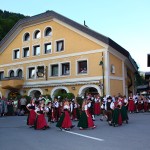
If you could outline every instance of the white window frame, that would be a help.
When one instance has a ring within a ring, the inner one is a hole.
[[[32,56],[34,57],[42,55],[41,54],[41,45],[39,44],[35,45],[33,45],[32,48]],[[34,47],[36,47],[39,46],[40,48],[40,54],[38,55],[34,55]]]
[[[45,43],[44,43],[43,47],[44,45],[43,51],[44,56],[45,55],[52,54],[52,42],[50,41]],[[45,45],[51,43],[51,52],[49,53],[45,53]]]
[[[16,60],[20,59],[20,53],[21,55],[20,48],[15,48],[17,49],[13,49],[12,58],[12,60]],[[14,58],[15,54],[15,50],[16,52],[18,49],[19,53],[19,58]]]
[[[36,66],[29,66],[28,68],[27,66],[26,75],[26,79],[29,80],[35,80],[36,78],[36,70],[37,72]],[[29,68],[35,68],[35,77],[33,78],[29,78]]]
[[[0,70],[0,73],[4,72],[3,73],[3,78],[1,79],[5,78],[5,74],[4,70]],[[1,80],[0,79],[0,81],[1,81]]]
[[[49,74],[48,74],[50,78],[60,77],[60,64],[58,63],[51,63],[53,64],[49,64]],[[52,76],[52,65],[58,65],[58,75],[56,76]]]
[[[31,38],[30,32],[26,32],[23,34],[22,41],[25,42],[29,42]],[[25,41],[25,34],[29,33],[27,34],[29,34],[29,40]]]
[[[55,53],[60,53],[65,51],[65,40],[63,39],[57,39],[59,40],[55,40]],[[57,42],[60,42],[58,41],[63,41],[63,50],[61,51],[57,51]]]
[[[64,77],[68,76],[66,77],[70,76],[71,76],[71,62],[69,61],[65,61],[67,62],[61,62],[60,65],[60,76],[63,77],[64,75]],[[64,74],[63,76],[62,72],[62,65],[67,63],[68,63],[69,63],[69,74],[65,74],[67,75]]]
[[[29,58],[30,56],[30,47],[28,46],[24,47],[22,49],[22,58]],[[24,56],[24,50],[25,48],[29,48],[29,56],[25,57]]]
[[[89,69],[88,59],[78,59],[80,60],[76,60],[76,73],[77,77],[79,75],[88,75]],[[82,62],[80,61],[87,61],[87,72],[85,73],[78,73],[78,68],[79,70],[78,66],[78,62]]]
[[[32,35],[32,39],[34,40],[41,39],[42,35],[42,33],[40,29],[35,29]],[[39,38],[35,38],[35,32],[38,32],[36,31],[40,31],[40,37]]]
[[[53,31],[52,27],[51,26],[47,26],[44,28],[43,37],[45,38],[52,37]],[[45,33],[47,28],[51,28],[52,32],[51,31],[51,35],[47,36],[45,36]]]

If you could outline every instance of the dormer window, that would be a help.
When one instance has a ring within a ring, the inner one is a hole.
[[[51,36],[52,34],[52,29],[49,27],[48,26],[45,30],[45,32],[44,36]]]
[[[41,32],[38,30],[36,30],[34,34],[34,39],[37,39],[41,37]]]
[[[29,41],[30,39],[30,34],[29,33],[25,33],[24,36],[23,40],[25,41]]]

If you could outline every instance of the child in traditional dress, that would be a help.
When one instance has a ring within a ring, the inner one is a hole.
[[[80,120],[79,118],[78,126],[80,130],[87,129],[88,128],[92,128],[93,129],[97,127],[95,126],[93,121],[91,115],[88,110],[87,100],[85,98],[82,105],[82,110]]]
[[[35,101],[33,98],[31,101],[26,107],[29,112],[27,119],[27,125],[31,127],[34,127],[36,117],[35,108],[36,108]]]
[[[47,115],[48,119],[49,126],[50,128],[50,124],[52,120],[52,105],[51,101],[47,103],[46,110]]]
[[[38,107],[37,107],[35,111],[37,115],[35,123],[35,129],[42,129],[44,130],[50,127],[48,125],[47,123],[45,117],[46,110],[43,103],[42,103],[38,105],[40,106]]]
[[[70,107],[69,102],[66,98],[65,100],[64,105],[63,107],[64,111],[60,117],[56,125],[56,127],[59,127],[62,131],[62,129],[67,130],[69,130],[73,128],[75,126],[71,124],[73,123],[72,122],[70,117],[70,113],[69,110],[70,112]]]

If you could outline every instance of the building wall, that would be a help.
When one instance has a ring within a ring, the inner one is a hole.
[[[120,80],[111,79],[110,81],[110,85],[111,93],[110,93],[113,97],[113,95],[117,96],[119,92],[121,95],[124,95],[123,90],[124,86],[123,88],[123,82]]]
[[[4,69],[4,77],[9,76],[9,70],[15,70],[15,76],[18,69],[23,69],[24,85],[28,83],[41,83],[45,81],[45,77],[43,78],[28,79],[27,76],[29,67],[36,67],[40,65],[48,66],[48,81],[55,80],[55,81],[59,80],[63,82],[66,79],[74,79],[78,80],[80,78],[96,77],[99,76],[99,79],[102,75],[102,70],[99,64],[100,59],[102,55],[102,51],[105,51],[104,47],[75,32],[64,26],[54,21],[50,21],[42,23],[27,27],[22,29],[18,34],[12,41],[5,50],[0,56],[0,62],[1,66],[0,67],[0,71]],[[57,77],[50,77],[50,65],[55,64],[59,65],[65,62],[70,62],[70,76],[61,76],[61,74]],[[86,74],[77,74],[77,62],[82,60],[87,60],[87,64],[88,66]],[[56,52],[56,41],[62,39],[64,40],[64,51],[60,52]],[[38,43],[41,47],[41,51],[40,56],[33,56],[32,53],[33,45],[38,45]],[[52,52],[49,54],[43,54],[44,48],[44,44],[49,42],[53,43],[52,44]],[[29,47],[30,51],[29,57],[25,58],[22,57],[23,49],[25,47]],[[41,39],[33,39],[33,34],[36,29],[41,30]],[[49,37],[44,37],[44,31],[48,27],[52,27],[52,35]],[[13,59],[13,50],[18,49],[20,50],[20,59]],[[68,86],[69,91],[77,95],[79,90],[83,86],[81,85],[76,87],[76,90],[72,90],[72,85]],[[51,93],[54,87],[41,87],[44,94]],[[30,41],[24,42],[23,37],[26,32],[30,33]],[[0,86],[0,89],[4,95],[10,90],[4,89],[2,90]],[[24,94],[27,94],[31,87],[24,90],[20,88],[20,90],[24,91]],[[47,90],[44,89],[49,89]]]
[[[122,77],[122,60],[114,55],[110,53],[109,55],[110,57],[109,61],[110,63],[110,74],[111,76]],[[111,72],[113,68],[111,68],[113,64],[115,70],[114,74],[113,72]]]

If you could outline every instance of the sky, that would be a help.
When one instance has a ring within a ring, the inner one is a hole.
[[[150,71],[150,67],[147,67],[147,54],[150,54],[150,45],[149,47],[150,41],[150,0],[91,0],[34,0],[1,0],[0,5],[0,9],[4,11],[4,10],[16,13],[25,14],[23,15],[33,16],[44,12],[48,10],[52,10],[77,22],[84,25],[84,20],[86,21],[86,25],[90,28],[110,38],[128,51],[129,51],[132,57],[136,62],[139,67],[139,71]]]

